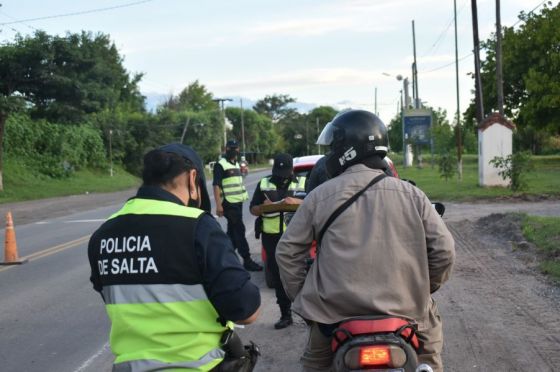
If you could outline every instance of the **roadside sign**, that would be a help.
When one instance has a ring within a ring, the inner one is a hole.
[[[430,131],[432,123],[432,116],[431,111],[423,109],[410,109],[404,111],[403,119],[404,139],[406,141],[411,141],[416,144],[431,144],[431,135]]]

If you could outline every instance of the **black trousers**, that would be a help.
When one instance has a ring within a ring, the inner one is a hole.
[[[224,215],[227,220],[227,234],[230,238],[234,247],[244,259],[250,258],[249,246],[245,236],[246,232],[245,226],[243,220],[243,203],[228,203],[223,203]]]
[[[282,315],[289,314],[291,307],[291,302],[284,289],[280,279],[279,270],[275,255],[277,245],[281,237],[281,234],[272,234],[262,233],[261,240],[267,256],[267,270],[272,274],[273,284],[277,300],[277,304],[279,305]]]

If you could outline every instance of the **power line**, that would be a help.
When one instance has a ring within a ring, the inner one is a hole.
[[[1,14],[15,21],[18,21],[15,17],[13,17],[6,13],[2,11],[0,11],[0,15]],[[32,26],[29,25],[23,21],[21,21],[17,22],[20,23],[29,28],[33,30],[38,30]],[[11,26],[12,30],[16,30],[12,27]],[[17,32],[19,32],[18,30]]]
[[[436,71],[450,66],[454,64],[456,62],[451,62],[446,64],[427,71],[423,71],[424,73],[428,73]],[[549,0],[544,0],[530,11],[526,14],[531,14]],[[459,59],[459,63],[460,62],[469,57],[473,55],[472,51],[471,53],[468,54]],[[520,19],[510,27],[515,27],[516,25],[522,21],[522,19]]]
[[[428,73],[436,71],[450,66],[455,64],[455,61],[449,63],[427,71],[423,71],[423,73]],[[458,60],[460,62],[473,55],[472,51],[471,53],[468,54],[462,57]]]
[[[447,32],[453,23],[454,21],[454,17],[451,17],[451,18],[443,30],[436,39],[436,40],[428,50],[423,54],[421,58],[426,56],[431,53],[432,54],[436,52],[439,45],[438,44],[444,39],[447,34]],[[466,4],[468,0],[465,0],[458,13],[458,15],[460,15],[466,5]]]
[[[15,24],[27,22],[32,22],[42,20],[52,19],[73,16],[88,14],[107,11],[117,9],[134,6],[137,5],[154,1],[155,0],[142,0],[109,7],[92,9],[88,10],[61,14],[31,18],[19,20],[8,22],[0,23],[0,26],[3,26]]]

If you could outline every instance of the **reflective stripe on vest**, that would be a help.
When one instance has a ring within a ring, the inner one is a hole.
[[[272,213],[262,213],[263,221],[263,232],[269,234],[278,234],[286,230],[286,226],[283,222],[283,219],[280,212],[276,212]],[[260,180],[260,190],[264,193],[268,193],[270,200],[274,202],[278,200],[276,185],[270,181],[270,177],[266,177]],[[295,182],[291,182],[288,188],[287,196],[293,197],[296,193],[305,191],[305,177],[298,177]]]
[[[230,203],[239,203],[248,200],[248,194],[243,183],[243,178],[241,174],[239,165],[236,161],[235,166],[226,160],[227,159],[222,158],[219,162],[223,169],[224,173],[222,178],[221,185],[223,196],[226,201]],[[228,175],[229,172],[232,175]]]
[[[209,371],[223,360],[225,353],[220,347],[220,340],[224,332],[231,324],[224,326],[217,321],[219,315],[209,300],[202,284],[120,284],[104,286],[102,290],[108,315],[111,321],[110,345],[115,357],[115,370],[140,371],[149,371],[166,368],[188,368],[198,371]],[[186,207],[175,203],[156,200],[135,198],[128,201],[121,210],[111,216],[111,219],[127,215],[161,215],[183,217],[193,219],[197,218],[204,212],[198,209]]]

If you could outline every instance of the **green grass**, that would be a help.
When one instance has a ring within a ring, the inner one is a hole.
[[[543,258],[540,267],[543,272],[550,275],[560,282],[560,218],[554,217],[547,217],[529,216],[525,215],[522,224],[522,231],[527,240],[536,245]]]
[[[424,167],[420,169],[416,167],[403,168],[402,157],[391,153],[391,158],[396,166],[401,178],[411,179],[433,200],[465,200],[505,197],[529,195],[543,195],[560,196],[560,156],[533,156],[531,160],[533,165],[532,171],[527,174],[528,188],[522,192],[514,193],[507,188],[497,187],[479,187],[478,182],[478,157],[474,155],[464,155],[463,160],[463,181],[458,181],[456,176],[446,182],[440,175],[437,162],[431,167],[429,156],[424,156]]]
[[[4,164],[3,180],[4,182],[4,191],[0,193],[0,203],[20,201],[70,195],[82,194],[88,192],[111,192],[139,186],[140,180],[128,173],[119,167],[115,167],[113,177],[110,177],[108,170],[90,170],[86,169],[78,171],[68,178],[58,179],[53,179],[42,174],[31,168],[27,167],[23,164],[13,160],[7,159]]]

